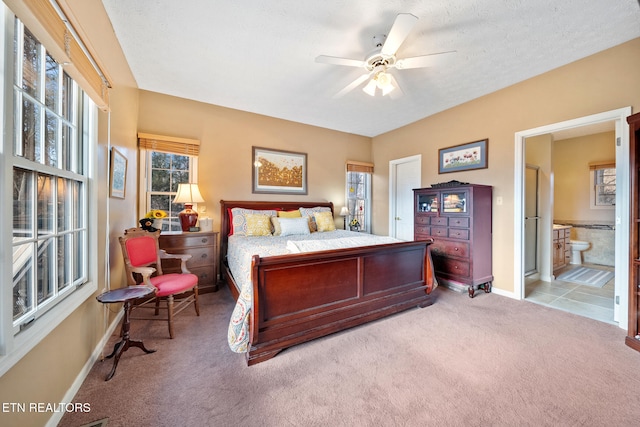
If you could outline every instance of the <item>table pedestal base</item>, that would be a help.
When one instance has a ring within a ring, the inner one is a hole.
[[[142,341],[132,340],[129,338],[130,320],[130,311],[131,301],[124,301],[124,318],[122,324],[121,334],[122,338],[119,342],[115,344],[114,348],[111,354],[105,357],[108,359],[114,357],[114,363],[110,373],[106,376],[105,381],[109,381],[114,375],[121,355],[131,347],[137,347],[141,349],[147,354],[155,352],[157,350],[150,350],[145,347]]]

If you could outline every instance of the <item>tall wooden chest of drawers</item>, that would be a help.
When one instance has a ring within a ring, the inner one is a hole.
[[[160,248],[169,253],[189,254],[193,257],[187,261],[187,267],[191,272],[199,277],[198,289],[200,293],[212,292],[218,290],[218,285],[217,281],[218,273],[218,232],[164,232],[160,235],[159,242]],[[180,262],[177,260],[163,260],[163,272],[167,273],[180,272]]]
[[[453,288],[467,287],[469,296],[473,297],[476,289],[481,288],[486,292],[490,292],[493,279],[492,270],[492,186],[465,184],[453,186],[439,186],[414,190],[414,240],[420,240],[430,238],[434,239],[431,249],[437,279],[442,283]]]

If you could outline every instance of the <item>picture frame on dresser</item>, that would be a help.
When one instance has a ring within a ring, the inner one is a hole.
[[[463,171],[488,168],[488,139],[485,139],[477,141],[458,145],[441,149],[439,149],[439,157],[438,173],[440,174]]]
[[[308,193],[307,186],[307,154],[298,152],[271,149],[253,146],[252,149],[252,193],[279,194],[290,194],[305,195]]]

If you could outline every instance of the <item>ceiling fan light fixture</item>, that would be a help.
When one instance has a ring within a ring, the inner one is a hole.
[[[386,88],[391,85],[391,79],[389,74],[383,71],[377,74],[374,78],[377,87],[384,90]]]
[[[394,90],[396,88],[391,84],[389,84],[389,85],[383,88],[382,89],[382,95],[384,96],[388,94]]]
[[[376,87],[377,87],[376,83],[375,78],[372,78],[363,89],[364,92],[371,96],[375,96]]]

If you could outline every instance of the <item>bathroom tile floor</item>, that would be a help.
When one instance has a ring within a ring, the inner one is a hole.
[[[557,280],[547,282],[525,278],[525,299],[529,301],[600,321],[613,324],[617,324],[614,320],[614,277],[601,288],[583,285]],[[584,266],[614,271],[613,267],[598,265],[583,264]],[[570,265],[555,275],[576,267],[575,265]]]

